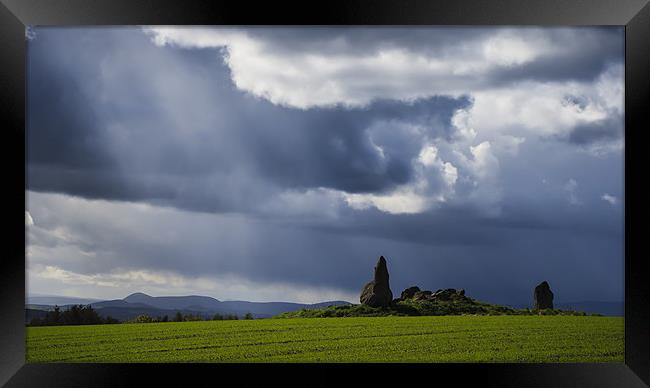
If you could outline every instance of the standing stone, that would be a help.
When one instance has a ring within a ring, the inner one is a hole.
[[[392,292],[389,286],[389,276],[385,258],[381,255],[374,269],[374,279],[365,285],[360,296],[360,303],[374,307],[382,307],[389,306],[393,298]]]
[[[549,285],[545,280],[535,288],[534,293],[534,309],[553,309],[553,298],[554,296]]]

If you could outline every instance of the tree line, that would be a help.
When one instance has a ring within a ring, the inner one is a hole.
[[[62,311],[59,306],[55,306],[52,311],[47,311],[43,317],[36,317],[32,318],[29,324],[31,326],[43,326],[66,325],[82,325],[105,324],[113,324],[120,323],[120,321],[109,316],[105,317],[101,317],[91,305],[73,305],[68,309]]]
[[[232,314],[215,314],[211,317],[194,314],[182,314],[181,312],[177,312],[171,319],[168,315],[153,317],[145,314],[137,316],[137,317],[126,322],[131,323],[149,323],[172,322],[204,321],[215,320],[240,320],[239,316]],[[248,320],[255,319],[251,313],[246,313],[242,319]]]
[[[109,316],[101,317],[91,305],[73,305],[68,309],[62,311],[59,306],[55,306],[52,311],[47,311],[43,317],[33,317],[29,323],[29,326],[79,325],[108,324],[112,324],[123,323],[118,320]],[[182,314],[179,310],[171,319],[168,315],[153,317],[145,314],[137,316],[133,319],[125,321],[124,323],[148,323],[171,322],[204,321],[213,320],[237,320],[241,318],[234,314],[214,314],[211,318],[197,314]],[[246,320],[255,319],[251,313],[246,313],[243,318]]]

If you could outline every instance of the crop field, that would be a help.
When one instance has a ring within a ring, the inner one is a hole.
[[[27,327],[27,362],[624,362],[624,318],[610,317],[547,316],[430,316],[418,317],[312,318],[182,322],[75,326]]]

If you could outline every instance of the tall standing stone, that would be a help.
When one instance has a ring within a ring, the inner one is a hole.
[[[392,300],[393,296],[389,286],[389,276],[385,258],[381,255],[374,269],[374,279],[365,285],[362,291],[360,298],[360,303],[374,307],[382,307],[389,306]]]
[[[534,294],[534,309],[553,309],[553,300],[554,296],[550,288],[549,284],[545,281],[544,281],[535,287]]]

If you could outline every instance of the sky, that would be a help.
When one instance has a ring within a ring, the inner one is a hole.
[[[114,299],[139,291],[154,295],[207,295],[222,300],[316,302],[341,299],[356,303],[380,255],[386,256],[393,294],[415,284],[423,289],[462,288],[473,298],[496,303],[531,304],[533,287],[548,280],[557,302],[624,300],[624,28],[442,27],[415,28],[145,27],[128,27],[34,27],[28,29],[27,108],[26,261],[28,293]]]

